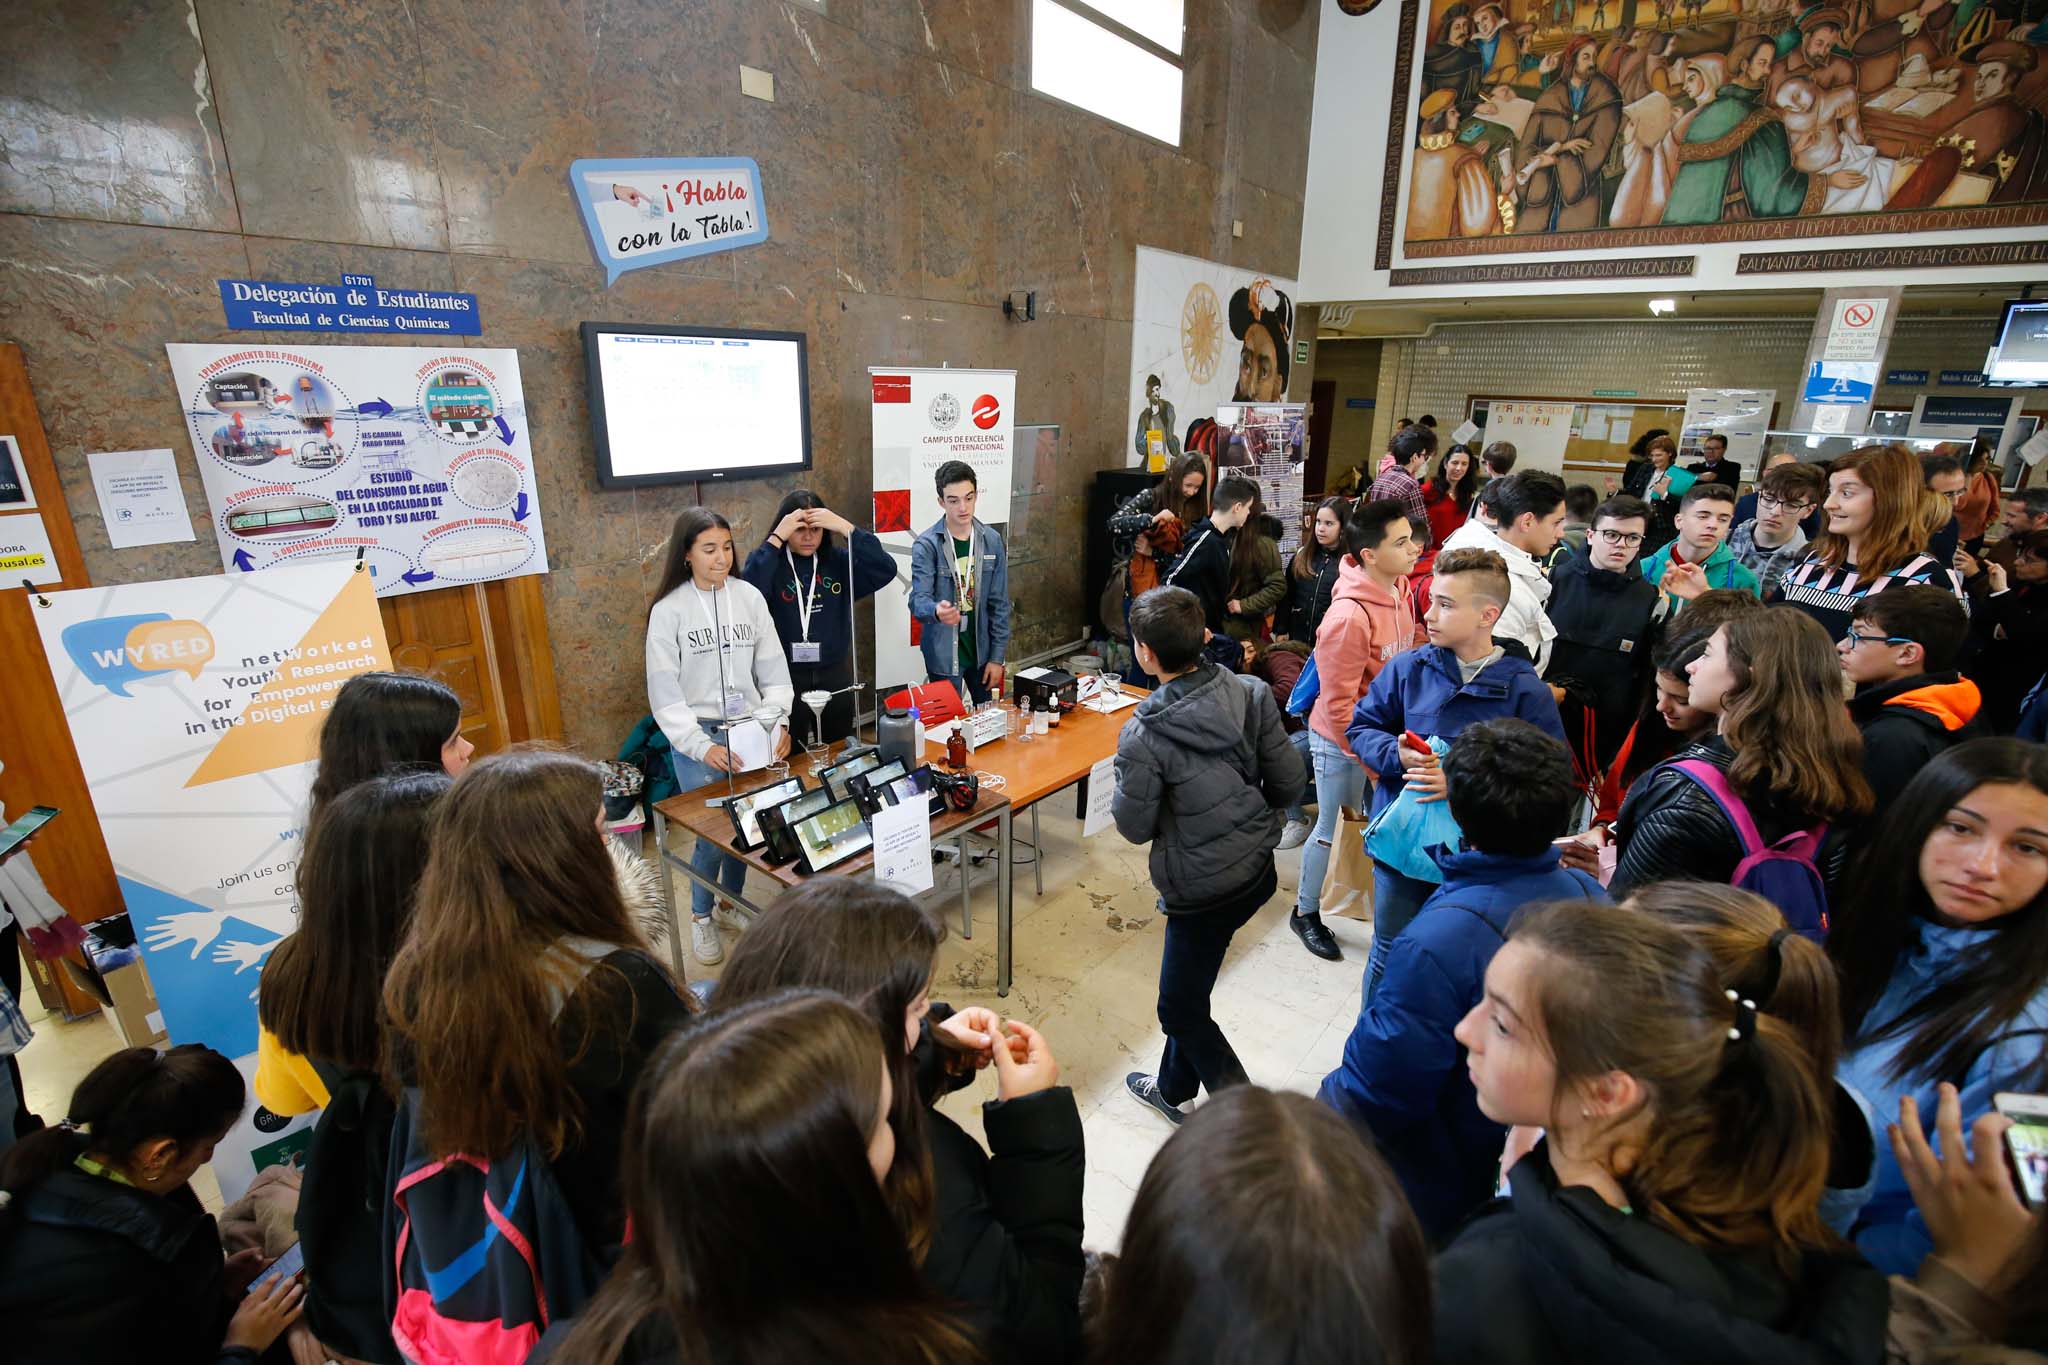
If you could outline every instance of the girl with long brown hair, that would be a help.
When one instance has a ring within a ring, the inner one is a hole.
[[[1853,914],[1846,914],[1827,947],[1841,971],[1848,1051],[1840,1067],[1841,1079],[1867,1102],[1880,1153],[1876,1189],[1847,1227],[1872,1262],[1891,1273],[1908,1274],[1931,1247],[1927,1225],[1917,1215],[1883,1128],[1908,1097],[1931,1126],[1943,1083],[1957,1088],[1963,1123],[1974,1123],[1991,1110],[1998,1092],[2037,1093],[2048,1088],[2048,772],[2048,747],[2009,738],[1984,738],[1953,747],[1931,761],[1886,811],[1851,883]]]
[[[830,989],[857,1004],[887,1048],[894,1092],[890,1118],[897,1145],[881,1187],[926,1282],[939,1294],[968,1308],[989,1343],[1025,1360],[1070,1360],[1078,1342],[1084,1152],[1082,1128],[1071,1088],[1057,1085],[1058,1065],[1036,1031],[977,1006],[956,1012],[931,1004],[930,993],[944,926],[905,896],[865,879],[820,878],[787,892],[749,927],[721,976],[712,1004],[718,1012],[794,987]],[[932,1103],[991,1063],[997,1067],[998,1099],[983,1108],[983,1126],[993,1157]]]
[[[566,752],[517,747],[474,763],[437,806],[412,920],[385,982],[387,1076],[394,1087],[411,1087],[405,1102],[433,1154],[504,1158],[524,1134],[547,1153],[590,1253],[607,1262],[624,1239],[624,1219],[617,1182],[617,1157],[628,1099],[649,1054],[693,1008],[649,948],[627,909],[599,827],[603,794],[597,767]]]
[[[1662,1360],[1878,1360],[1883,1350],[1887,1297],[1883,1277],[1830,1237],[1817,1212],[1829,1165],[1830,1105],[1825,1081],[1801,1032],[1725,982],[1715,956],[1677,927],[1632,908],[1564,901],[1525,908],[1487,969],[1485,997],[1457,1026],[1482,1111],[1499,1123],[1545,1129],[1545,1139],[1509,1169],[1511,1196],[1470,1222],[1438,1259],[1437,1359],[1443,1365]]]
[[[1925,553],[1933,532],[1949,518],[1948,504],[1925,490],[1919,459],[1901,444],[1863,446],[1831,463],[1828,495],[1824,503],[1825,528],[1805,560],[1787,574],[1780,584],[1779,599],[1812,615],[1835,641],[1847,634],[1856,600],[1895,584],[1924,583],[1950,591],[1967,603],[1960,578],[1950,566]]]
[[[1101,1365],[1260,1365],[1280,1361],[1421,1365],[1430,1358],[1431,1296],[1428,1244],[1386,1162],[1347,1120],[1309,1097],[1246,1084],[1227,1088],[1195,1111],[1151,1161],[1132,1207],[1118,1260],[1107,1266],[1102,1308],[1090,1324],[1091,1361]]]
[[[1645,775],[1627,794],[1616,822],[1617,863],[1610,888],[1618,897],[1653,881],[1675,878],[1727,883],[1746,854],[1741,836],[1715,796],[1678,762],[1703,760],[1721,770],[1767,845],[1812,825],[1828,825],[1819,868],[1828,887],[1839,881],[1847,849],[1846,828],[1870,812],[1873,797],[1861,770],[1862,740],[1847,711],[1838,657],[1822,629],[1801,612],[1776,607],[1727,621],[1709,637],[1702,655],[1688,665],[1688,705],[1717,716],[1716,733]]]
[[[732,529],[724,516],[699,506],[680,511],[671,533],[667,557],[649,612],[645,646],[645,670],[650,712],[669,741],[675,778],[682,793],[696,791],[741,769],[728,741],[732,727],[758,711],[773,711],[786,721],[794,706],[794,683],[769,605],[760,588],[736,575]],[[713,917],[712,883],[735,895],[744,887],[746,863],[699,838],[692,853],[691,948],[696,961],[710,966],[723,960],[723,948]],[[776,726],[775,758],[788,752],[789,731]]]
[[[1229,557],[1230,585],[1223,631],[1239,642],[1266,637],[1266,616],[1280,604],[1287,590],[1287,576],[1277,547],[1284,530],[1279,521],[1268,513],[1262,494],[1255,496],[1246,521],[1235,533]]]
[[[622,1178],[635,1238],[581,1319],[556,1321],[530,1359],[555,1365],[693,1365],[865,1360],[942,1365],[979,1359],[967,1335],[922,1282],[880,1186],[896,1140],[891,1124],[892,1065],[866,1016],[829,991],[783,991],[726,1010],[674,1036],[654,1059],[636,1094],[626,1127]]]
[[[1313,646],[1317,629],[1330,605],[1346,547],[1344,534],[1351,510],[1350,500],[1339,496],[1326,497],[1312,509],[1301,546],[1288,564],[1288,590],[1274,621],[1274,637]]]

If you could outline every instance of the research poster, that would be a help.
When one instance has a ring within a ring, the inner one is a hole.
[[[517,355],[510,349],[355,346],[264,347],[171,344],[166,347],[202,478],[224,567],[233,571],[362,558],[379,597],[546,572],[546,549]]]
[[[1753,478],[1760,477],[1764,444],[1776,401],[1775,390],[1689,388],[1679,441],[1681,460],[1705,459],[1704,441],[1708,435],[1721,435],[1727,440],[1727,455]]]
[[[876,594],[876,670],[872,681],[885,688],[925,680],[925,669],[920,647],[921,627],[908,613],[912,547],[918,535],[943,518],[934,482],[937,469],[951,459],[963,461],[976,470],[978,485],[976,519],[1001,531],[1008,522],[1014,457],[1015,370],[876,368],[869,370],[872,387],[874,530],[897,563],[902,584]]]
[[[33,614],[170,1041],[211,1045],[251,1071],[257,1044],[256,991],[263,960],[297,925],[296,869],[320,726],[340,686],[355,673],[391,667],[369,573],[350,564],[284,565],[259,575],[236,574],[55,592]],[[252,1097],[243,1119],[217,1149],[214,1163],[227,1199],[235,1199],[261,1167],[287,1159],[304,1140],[303,1127],[262,1110]]]

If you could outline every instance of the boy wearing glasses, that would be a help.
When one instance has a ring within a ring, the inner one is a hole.
[[[1952,592],[1924,585],[1893,585],[1857,600],[1849,629],[1836,646],[1845,676],[1856,688],[1849,707],[1864,740],[1864,771],[1877,800],[1866,828],[1871,828],[1916,773],[1941,752],[1980,733],[1975,721],[1982,704],[1979,687],[1956,670],[1970,626],[1969,615]]]
[[[1784,576],[1803,561],[1810,542],[1800,523],[1827,495],[1827,479],[1821,465],[1797,462],[1774,465],[1764,473],[1756,498],[1756,516],[1737,523],[1729,534],[1728,547],[1735,559],[1759,578],[1763,599],[1771,600]]]
[[[1552,567],[1547,613],[1557,632],[1546,680],[1559,704],[1567,741],[1578,765],[1581,789],[1609,765],[1636,718],[1649,683],[1656,637],[1667,608],[1654,582],[1645,579],[1638,561],[1652,515],[1646,502],[1623,493],[1596,507],[1586,543]]]

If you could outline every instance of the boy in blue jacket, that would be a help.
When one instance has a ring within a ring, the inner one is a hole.
[[[1551,899],[1608,899],[1593,876],[1561,866],[1553,840],[1566,834],[1576,797],[1571,758],[1563,745],[1523,720],[1495,719],[1467,726],[1441,760],[1450,808],[1465,834],[1466,849],[1443,860],[1445,880],[1390,949],[1381,986],[1365,1003],[1345,1046],[1343,1061],[1322,1083],[1319,1098],[1366,1130],[1388,1161],[1432,1243],[1443,1241],[1494,1189],[1506,1129],[1482,1115],[1453,1030],[1482,1001],[1486,970],[1515,912],[1524,904]]]
[[[1354,753],[1378,778],[1371,814],[1377,815],[1412,781],[1423,791],[1422,802],[1444,800],[1444,775],[1435,753],[1405,741],[1404,733],[1453,741],[1468,725],[1505,716],[1526,720],[1563,744],[1565,737],[1556,700],[1530,663],[1494,644],[1492,629],[1508,602],[1511,582],[1505,561],[1493,550],[1468,548],[1441,553],[1435,563],[1431,606],[1424,619],[1430,645],[1394,657],[1355,708],[1346,736]],[[1374,939],[1363,988],[1368,1001],[1385,970],[1387,952],[1436,885],[1406,876],[1374,860]]]

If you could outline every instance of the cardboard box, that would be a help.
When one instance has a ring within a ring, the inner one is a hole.
[[[81,986],[103,1002],[126,1046],[164,1046],[168,1041],[158,1000],[143,963],[128,916],[122,913],[91,923],[82,949],[85,965],[66,957],[65,966]]]

